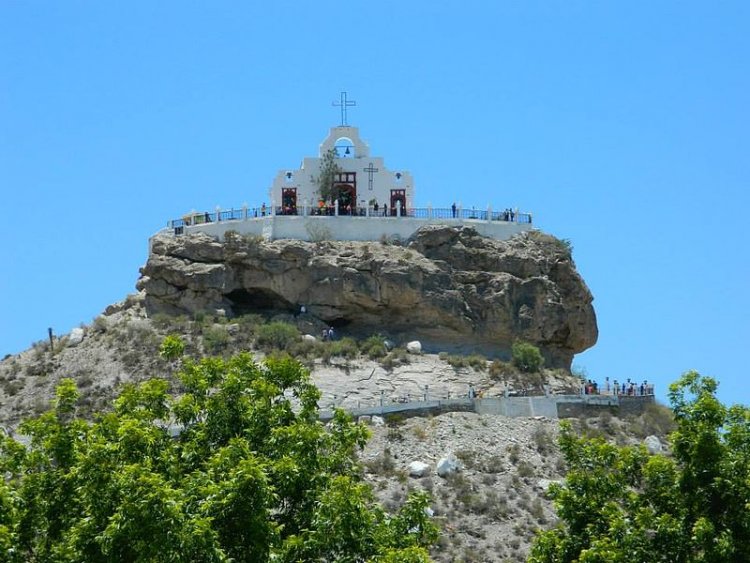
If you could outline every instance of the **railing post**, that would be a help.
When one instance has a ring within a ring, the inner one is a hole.
[[[221,210],[220,206],[217,205],[216,208],[216,221],[217,223],[220,222],[221,218],[220,219]]]
[[[428,203],[428,218],[431,219],[433,218],[433,209],[431,203]]]
[[[457,217],[462,220],[463,218],[463,212],[462,214],[463,209],[462,202],[461,203],[459,200]]]
[[[339,201],[337,198],[334,203],[335,216],[339,216]]]
[[[399,198],[396,202],[396,205],[397,217],[401,217],[401,201]]]
[[[492,206],[490,205],[488,205],[487,210],[487,222],[490,223],[492,218]]]
[[[248,218],[248,204],[245,202],[242,207],[242,214],[243,220],[247,220]]]

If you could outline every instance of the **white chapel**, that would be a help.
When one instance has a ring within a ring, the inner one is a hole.
[[[337,215],[403,215],[414,206],[414,183],[411,174],[404,170],[392,171],[386,168],[383,158],[371,156],[369,146],[361,139],[358,128],[346,124],[346,107],[354,103],[346,101],[345,93],[342,95],[342,109],[342,125],[331,128],[326,139],[321,143],[316,157],[305,157],[299,169],[285,169],[278,172],[269,193],[269,198],[280,215],[302,215],[304,209],[309,210],[314,214],[332,214],[335,207]],[[334,192],[338,194],[337,201],[325,201],[321,198],[317,181],[326,153],[332,150],[340,172],[334,178]]]
[[[369,146],[361,139],[358,128],[347,124],[346,108],[356,103],[346,99],[346,92],[341,92],[341,103],[332,104],[341,107],[341,123],[331,129],[319,147],[317,156],[304,158],[298,169],[279,170],[267,195],[271,206],[249,207],[246,203],[240,208],[198,212],[194,210],[180,218],[168,221],[166,230],[175,236],[201,232],[221,239],[229,230],[244,235],[260,236],[267,240],[286,238],[311,241],[332,240],[362,241],[407,239],[426,225],[471,226],[480,234],[502,240],[532,228],[532,216],[517,209],[493,210],[490,204],[486,209],[464,208],[460,201],[448,207],[415,207],[414,180],[407,170],[388,170],[382,157],[371,156]],[[323,167],[331,173],[326,182],[328,200],[321,197],[319,181]]]

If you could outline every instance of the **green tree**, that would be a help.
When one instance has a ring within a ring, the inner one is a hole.
[[[334,187],[334,183],[338,174],[340,174],[342,170],[337,161],[337,155],[335,149],[329,149],[322,156],[319,175],[316,180],[319,196],[324,202],[333,201],[338,198],[339,194]]]
[[[527,342],[517,341],[512,345],[511,354],[513,364],[522,371],[528,373],[539,371],[544,363],[544,359],[539,349],[535,346]]]
[[[76,417],[77,392],[71,379],[61,382],[53,410],[22,424],[21,432],[31,439],[26,446],[0,433],[0,523],[0,562],[178,562],[428,561],[427,549],[436,539],[436,529],[425,514],[427,498],[418,494],[409,499],[399,513],[391,516],[375,503],[369,487],[361,483],[355,453],[367,440],[369,431],[339,410],[325,427],[318,419],[319,392],[302,366],[289,358],[269,359],[258,365],[248,353],[227,360],[212,358],[182,364],[180,395],[173,399],[166,380],[154,380],[124,387],[111,410],[90,423]]]
[[[692,370],[671,386],[669,395],[677,429],[671,434],[672,456],[649,455],[643,447],[618,447],[597,439],[578,439],[567,424],[563,428],[560,444],[569,468],[565,484],[550,489],[563,525],[538,535],[529,560],[534,563],[595,562],[694,562],[709,563],[750,561],[750,409],[742,406],[724,407],[715,396],[717,382]]]

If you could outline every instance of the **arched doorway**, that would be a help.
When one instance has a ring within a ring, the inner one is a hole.
[[[281,213],[285,215],[297,215],[297,188],[282,188],[282,198]]]
[[[356,189],[353,185],[347,184],[341,184],[337,186],[338,191],[339,211],[340,214],[351,214],[356,207]]]
[[[334,182],[333,189],[334,196],[339,202],[339,214],[351,214],[356,208],[357,196],[356,173],[352,172],[342,172],[337,174]]]
[[[391,211],[391,215],[396,216],[397,214],[397,202],[400,202],[401,212],[401,216],[407,215],[405,189],[392,189],[391,192],[390,203]]]

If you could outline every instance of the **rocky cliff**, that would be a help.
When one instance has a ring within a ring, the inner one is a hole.
[[[421,339],[426,348],[477,350],[496,356],[507,356],[511,343],[517,339],[535,343],[544,353],[549,367],[570,367],[573,355],[594,345],[598,334],[591,293],[576,270],[567,247],[555,238],[533,230],[503,242],[483,237],[470,227],[426,226],[403,244],[380,242],[307,242],[296,240],[265,241],[228,232],[222,242],[204,234],[175,237],[170,235],[156,236],[137,287],[145,293],[148,313],[190,314],[221,309],[229,316],[262,312],[296,312],[303,304],[311,317],[353,333],[375,333]]]

